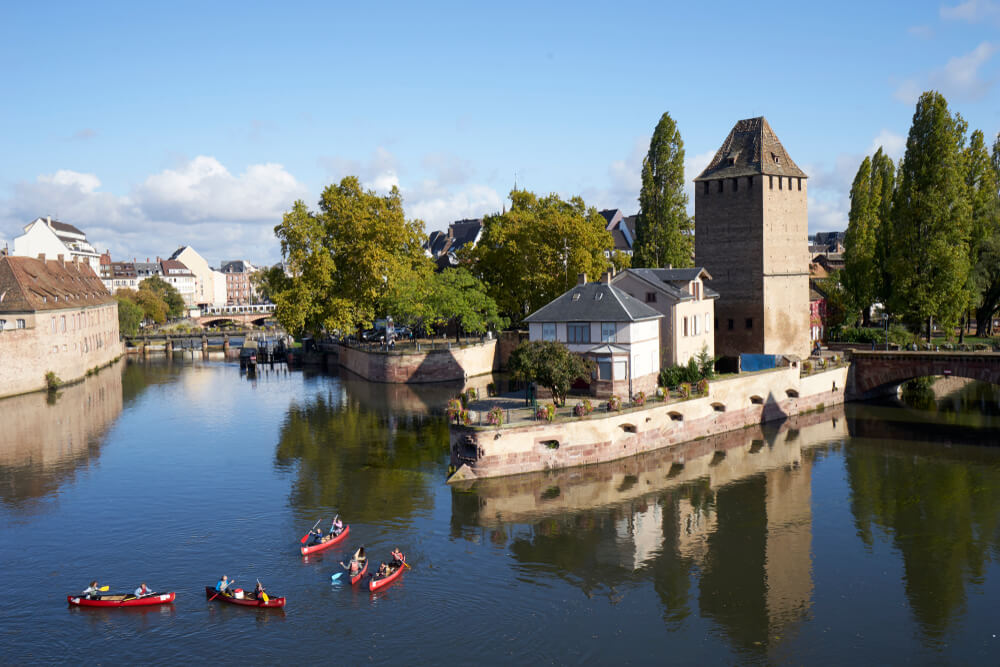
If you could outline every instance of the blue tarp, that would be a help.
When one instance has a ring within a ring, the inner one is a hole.
[[[740,367],[742,372],[750,372],[776,368],[778,355],[758,354],[740,354]]]

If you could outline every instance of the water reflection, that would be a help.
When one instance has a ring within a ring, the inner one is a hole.
[[[366,521],[408,517],[417,510],[431,507],[433,485],[441,482],[439,475],[428,472],[446,457],[448,449],[448,428],[444,417],[392,411],[385,412],[370,406],[371,395],[354,393],[359,385],[343,383],[326,393],[320,393],[291,405],[281,427],[275,458],[278,468],[296,473],[289,496],[292,506],[310,516],[322,508],[334,508],[350,521]]]
[[[606,595],[612,604],[622,601],[629,581],[650,578],[660,600],[664,620],[671,629],[679,629],[695,609],[714,622],[737,650],[762,655],[808,615],[812,600],[812,558],[811,471],[814,450],[803,450],[803,445],[842,439],[848,434],[843,406],[761,427],[751,428],[618,461],[583,468],[467,482],[453,489],[452,531],[454,536],[504,543],[510,530],[510,553],[529,570],[537,568],[562,576],[589,596]],[[528,524],[528,533],[508,527],[512,524]]]
[[[74,476],[77,470],[88,465],[98,455],[105,433],[122,411],[122,365],[122,361],[56,393],[37,392],[0,400],[0,411],[3,415],[3,426],[0,430],[0,502],[18,512],[33,511],[38,500],[56,493],[59,487]]]

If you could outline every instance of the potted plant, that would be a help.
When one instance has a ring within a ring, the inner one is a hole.
[[[678,392],[682,399],[688,399],[691,395],[691,384],[686,382],[678,384]]]
[[[463,408],[463,402],[457,398],[449,400],[446,412],[448,420],[453,422],[458,423],[458,418]]]
[[[504,420],[504,412],[500,406],[494,406],[487,412],[487,423],[495,426],[499,429],[502,425]]]
[[[609,397],[607,404],[607,411],[616,411],[621,409],[621,402],[620,398],[615,395]]]
[[[634,405],[639,406],[643,406],[646,401],[646,396],[644,391],[640,391],[632,397],[632,401]]]

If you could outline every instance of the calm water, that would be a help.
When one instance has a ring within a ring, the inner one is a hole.
[[[186,362],[119,365],[49,399],[40,394],[0,401],[0,559],[8,588],[0,612],[0,663],[251,662],[338,660],[347,663],[692,663],[995,663],[1000,644],[1000,448],[1000,411],[993,387],[973,385],[942,401],[850,405],[672,450],[589,468],[484,481],[453,489],[445,484],[448,427],[436,411],[458,387],[389,387],[346,378],[277,371],[249,382],[234,364]],[[376,595],[329,581],[338,561],[362,542],[377,562],[398,544],[413,565],[398,582]],[[144,610],[69,609],[64,598],[96,578],[120,591],[146,581],[156,589],[178,591],[175,605]],[[203,590],[224,572],[249,589],[257,578],[290,601],[285,611],[260,611],[207,602]],[[350,545],[303,561],[297,541],[315,521],[339,512],[351,526]]]

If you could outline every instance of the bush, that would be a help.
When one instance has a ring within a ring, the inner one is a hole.
[[[714,378],[715,374],[714,366],[716,359],[708,355],[706,346],[699,355],[690,359],[687,365],[676,365],[661,369],[658,380],[659,385],[667,388],[676,387],[683,383],[693,384],[704,378]]]
[[[495,426],[499,429],[502,425],[504,420],[504,412],[500,406],[494,406],[489,411],[487,415],[487,423]]]
[[[615,395],[609,396],[606,406],[608,411],[616,411],[621,409],[621,402],[620,398]]]
[[[61,380],[54,372],[50,371],[45,374],[45,378],[46,386],[49,391],[55,391],[62,384]]]
[[[685,382],[678,385],[678,391],[682,399],[688,399],[691,395],[691,387],[690,383]]]

